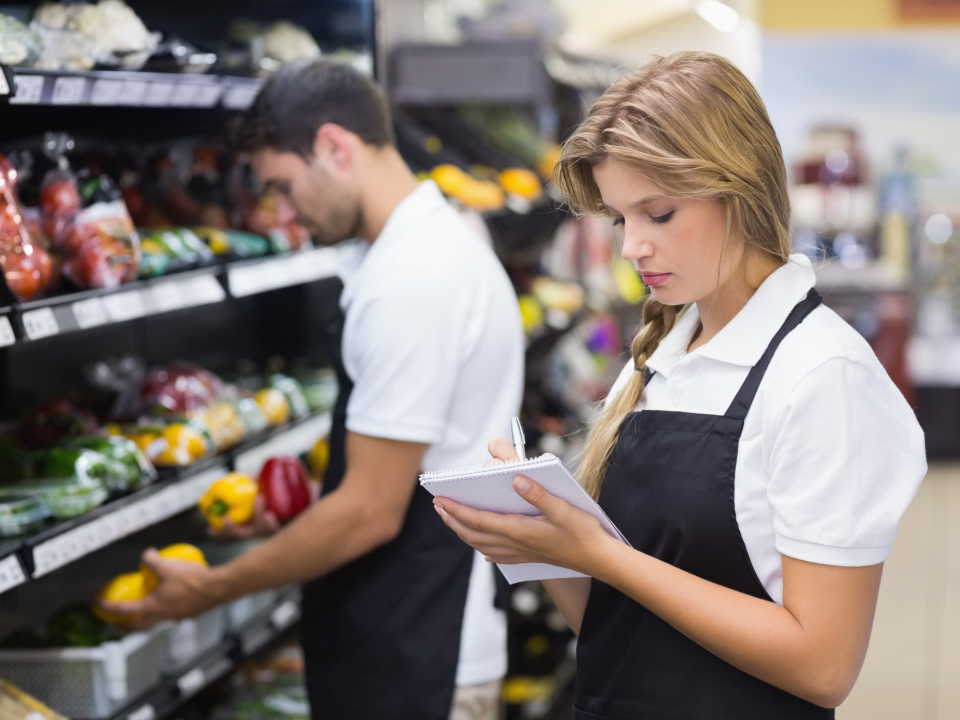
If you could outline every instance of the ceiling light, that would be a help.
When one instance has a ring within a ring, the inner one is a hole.
[[[697,13],[717,30],[726,33],[731,32],[737,28],[740,19],[737,11],[719,0],[700,0],[695,7]]]

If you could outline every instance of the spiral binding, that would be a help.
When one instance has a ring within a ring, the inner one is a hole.
[[[535,458],[531,458],[524,461],[517,461],[488,467],[484,466],[468,466],[428,472],[420,475],[420,482],[439,482],[480,477],[492,477],[516,470],[518,472],[529,469],[535,469],[553,466],[560,463],[559,457],[551,456],[547,457],[542,456]]]

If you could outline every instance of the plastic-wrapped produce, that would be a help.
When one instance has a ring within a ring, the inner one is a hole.
[[[0,154],[0,264],[8,287],[15,296],[22,300],[30,299],[46,288],[50,280],[52,271],[52,262],[49,254],[32,239],[27,229],[22,209],[15,191],[17,174],[5,157]]]
[[[4,14],[0,14],[0,64],[12,66],[30,65],[41,53],[43,46],[41,37],[34,31],[15,18]]]
[[[55,245],[68,253],[62,273],[80,288],[114,287],[137,279],[140,259],[139,239],[119,190],[109,177],[103,176],[86,179],[81,186],[63,154],[69,145],[62,136],[48,134],[47,147],[58,166],[46,174],[40,188],[40,208],[43,227]]]
[[[132,9],[120,0],[101,0],[97,4],[79,3],[74,4],[48,3],[40,6],[35,13],[32,26],[36,31],[47,35],[47,51],[38,61],[38,65],[50,69],[88,69],[97,63],[119,66],[127,70],[139,70],[159,44],[160,34],[150,32]]]

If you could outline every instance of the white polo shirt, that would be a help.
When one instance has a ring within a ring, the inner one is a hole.
[[[515,292],[493,251],[446,201],[433,181],[426,181],[400,203],[354,273],[346,281],[340,304],[346,314],[342,343],[344,366],[354,385],[347,408],[346,429],[363,435],[430,444],[421,468],[426,471],[481,464],[488,460],[487,441],[494,436],[507,436],[510,419],[520,411],[524,368],[524,339]],[[492,567],[475,552],[467,598],[456,681],[458,686],[477,684],[503,677],[507,669],[505,614],[492,606],[495,589]]]
[[[772,599],[783,604],[782,554],[808,562],[839,566],[869,566],[886,560],[900,519],[926,473],[925,439],[913,412],[885,372],[867,342],[834,312],[822,304],[783,340],[766,372],[744,424],[735,474],[735,508],[737,521],[756,574]],[[793,254],[789,262],[771,275],[738,314],[712,340],[688,354],[687,349],[700,322],[697,307],[692,304],[650,358],[647,366],[655,372],[637,408],[724,415],[746,378],[792,310],[815,284],[816,278],[808,257]],[[610,394],[618,393],[634,370],[632,361],[624,369]]]

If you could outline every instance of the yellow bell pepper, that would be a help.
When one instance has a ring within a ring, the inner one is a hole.
[[[159,554],[163,559],[197,563],[207,568],[208,564],[201,550],[195,546],[185,543],[177,543],[159,550]],[[159,579],[155,572],[145,564],[141,563],[140,570],[144,578],[143,582],[145,594],[153,593],[159,583]]]
[[[239,473],[231,473],[212,484],[197,504],[211,526],[218,530],[224,528],[224,518],[228,518],[236,524],[241,525],[250,521],[253,516],[255,500],[259,489],[258,484],[254,479]]]
[[[537,200],[541,195],[541,181],[539,177],[531,171],[520,168],[508,168],[501,173],[499,177],[500,184],[507,193],[513,193],[531,201]]]
[[[280,425],[287,421],[290,411],[289,402],[286,397],[281,391],[274,388],[266,388],[259,391],[254,395],[254,399],[258,404],[271,425]]]
[[[124,602],[142,600],[148,593],[145,588],[144,575],[140,572],[134,572],[120,575],[114,578],[100,589],[96,596],[97,601],[104,600],[111,602]],[[99,602],[95,602],[92,607],[94,613],[104,621],[118,625],[124,625],[135,620],[137,616],[106,611],[99,606]]]
[[[310,470],[310,477],[316,480],[321,480],[325,471],[328,466],[330,457],[330,451],[328,441],[324,438],[320,438],[314,445],[308,455],[308,463]]]

